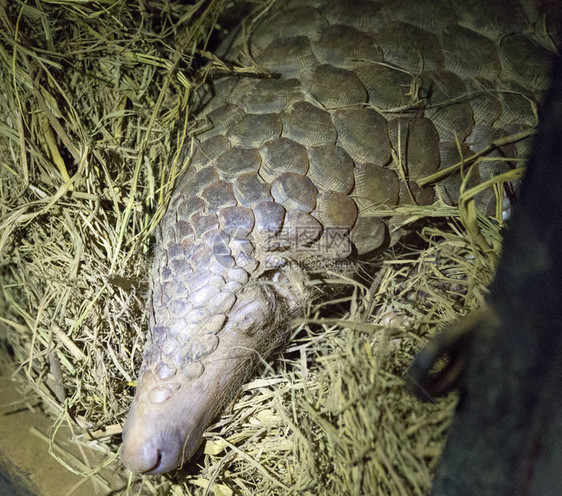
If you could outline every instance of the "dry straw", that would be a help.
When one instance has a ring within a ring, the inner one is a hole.
[[[136,494],[372,494],[421,495],[427,492],[456,400],[455,396],[423,405],[405,393],[403,376],[415,352],[447,323],[482,304],[499,249],[501,223],[478,216],[472,202],[476,190],[462,192],[460,210],[441,204],[434,207],[405,207],[372,215],[393,215],[396,229],[424,221],[424,249],[402,247],[357,267],[361,277],[350,278],[320,267],[312,275],[311,286],[329,280],[330,294],[309,302],[305,317],[295,323],[291,346],[250,383],[206,435],[203,454],[175,478],[133,477],[119,466],[120,431],[133,393],[147,327],[145,300],[153,230],[163,212],[176,177],[186,166],[181,150],[189,148],[197,90],[209,73],[228,70],[250,72],[257,70],[246,55],[229,64],[208,53],[206,44],[226,1],[172,2],[0,0],[0,284],[0,334],[12,346],[18,372],[52,417],[54,426],[44,439],[64,468],[94,479],[101,494],[111,487]],[[72,454],[59,447],[70,436],[78,449]],[[104,474],[110,464],[111,480]]]

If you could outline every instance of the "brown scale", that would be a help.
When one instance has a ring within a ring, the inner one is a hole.
[[[401,161],[405,176],[413,180],[420,179],[436,171],[439,167],[440,160],[439,153],[439,136],[431,120],[425,118],[405,119],[395,118],[388,122],[389,137],[391,141],[392,147],[397,153]]]
[[[258,234],[264,234],[275,235],[281,230],[284,224],[285,214],[285,208],[281,205],[272,201],[265,201],[256,205],[254,209],[255,223],[256,230]]]
[[[314,56],[311,49],[309,39],[303,36],[295,36],[295,37],[279,39],[269,44],[257,59],[258,63],[273,74],[281,75],[286,78],[293,78],[299,76],[302,71],[318,64],[317,60]]]
[[[390,144],[386,120],[374,110],[367,108],[355,108],[345,108],[334,111],[332,118],[338,133],[338,144],[347,151],[356,164],[371,162],[378,165],[386,165],[390,158]]]
[[[252,148],[230,148],[219,156],[216,161],[216,168],[219,175],[224,181],[233,181],[242,174],[254,172],[257,172],[261,164],[261,156],[258,151]]]
[[[255,148],[270,140],[277,138],[281,135],[282,129],[282,124],[278,114],[248,114],[228,129],[227,136],[231,141],[232,146],[242,148]]]
[[[328,110],[351,106],[366,103],[368,97],[366,89],[354,72],[346,69],[338,68],[328,64],[317,65],[309,69],[302,74],[302,89],[324,108]]]
[[[383,52],[375,38],[352,27],[341,25],[329,26],[322,30],[317,41],[313,42],[311,46],[313,53],[321,64],[329,64],[336,67],[344,69],[353,69],[365,63],[365,61],[383,61]]]
[[[260,176],[265,180],[269,182],[273,181],[276,177],[285,172],[292,172],[304,175],[308,172],[309,166],[307,152],[307,148],[300,144],[286,137],[277,139],[266,142],[260,149],[262,160],[260,171]]]
[[[287,137],[305,146],[311,146],[328,143],[335,144],[338,135],[330,117],[329,113],[315,106],[309,102],[298,102],[282,113],[283,129],[283,136]]]
[[[495,45],[490,39],[471,30],[458,25],[449,25],[442,31],[441,42],[444,58],[444,69],[453,72],[463,78],[481,77],[491,79],[496,79],[501,71],[500,63]]]
[[[271,188],[271,193],[275,201],[281,204],[288,210],[299,210],[308,213],[312,212],[316,206],[317,190],[312,181],[304,175],[292,172],[285,172],[272,181]]]
[[[377,110],[388,111],[394,109],[408,107],[411,101],[415,99],[411,92],[411,87],[415,79],[412,74],[400,68],[383,65],[375,62],[363,65],[357,68],[356,71],[359,78],[365,86],[369,95],[369,103],[373,105]]]
[[[425,70],[438,70],[443,68],[443,54],[437,36],[427,31],[410,24],[398,22],[388,24],[378,32],[377,39],[383,50],[384,56],[384,60],[388,63],[398,66],[405,70],[415,73],[419,73]]]
[[[354,185],[354,162],[344,148],[330,144],[314,146],[308,148],[308,157],[309,163],[308,176],[312,181],[319,191],[332,191],[347,194],[351,191]]]
[[[236,199],[240,205],[247,207],[253,207],[262,202],[273,200],[270,193],[270,185],[262,180],[257,173],[247,173],[239,176],[233,181],[233,191]]]
[[[241,90],[241,94],[237,97],[233,93],[231,96],[231,103],[238,103],[244,108],[247,113],[261,114],[262,113],[277,113],[290,106],[297,101],[302,100],[303,96],[300,91],[301,83],[296,79],[267,79],[255,81],[255,80],[244,79],[240,84]],[[247,82],[252,82],[251,86],[246,85]]]

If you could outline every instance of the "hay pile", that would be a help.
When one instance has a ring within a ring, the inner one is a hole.
[[[475,191],[465,191],[461,207],[401,208],[396,219],[404,224],[427,216],[439,221],[423,231],[427,248],[390,253],[372,263],[380,269],[374,280],[367,265],[358,268],[365,277],[358,282],[322,270],[314,276],[345,289],[337,299],[311,301],[305,320],[295,322],[292,347],[265,369],[263,376],[246,385],[233,406],[221,417],[206,436],[205,452],[174,478],[133,477],[120,466],[117,458],[122,424],[132,398],[147,325],[145,306],[152,234],[177,176],[186,165],[180,153],[197,121],[192,116],[193,97],[208,73],[225,67],[205,49],[226,0],[197,1],[194,5],[156,0],[151,2],[57,0],[0,1],[0,159],[0,338],[9,342],[19,371],[52,416],[54,428],[48,434],[51,451],[66,468],[94,479],[101,492],[131,488],[132,494],[314,494],[424,494],[428,490],[456,400],[455,395],[435,403],[421,404],[405,393],[403,376],[415,352],[447,323],[482,304],[500,245],[499,223],[477,217],[470,201]],[[78,458],[56,447],[61,425],[69,428],[80,447]],[[109,483],[100,470],[109,464],[122,482]],[[232,70],[254,70],[234,65]]]

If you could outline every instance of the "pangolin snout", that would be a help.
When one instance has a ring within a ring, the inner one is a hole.
[[[121,456],[123,464],[134,473],[145,474],[156,474],[168,472],[177,468],[194,454],[202,440],[203,427],[196,417],[186,418],[186,412],[189,416],[189,408],[173,405],[174,410],[169,409],[159,415],[149,414],[144,416],[139,413],[138,405],[134,405],[129,414],[123,434],[123,446]]]
[[[181,454],[180,449],[180,440],[176,433],[171,433],[171,435],[163,436],[159,433],[150,437],[142,436],[135,436],[130,439],[124,436],[124,445],[122,455],[122,460],[125,466],[134,473],[155,474],[167,472],[178,466]]]

